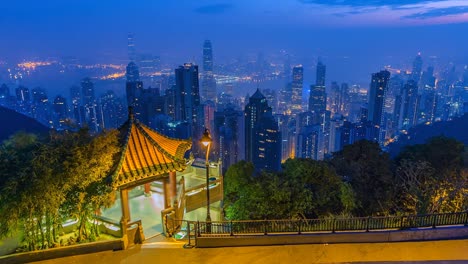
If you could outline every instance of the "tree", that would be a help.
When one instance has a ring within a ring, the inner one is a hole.
[[[426,161],[419,162],[403,159],[405,160],[401,160],[396,172],[397,176],[397,185],[399,196],[395,201],[400,212],[416,214],[425,214],[433,212],[432,199],[434,192],[434,188],[437,188],[437,181],[434,168]]]
[[[351,190],[344,194],[348,197],[343,196],[342,181],[325,163],[308,159],[289,159],[283,165],[283,171],[275,173],[269,172],[264,172],[254,175],[253,164],[242,161],[231,166],[228,170],[225,177],[225,201],[224,206],[227,218],[232,220],[253,219],[289,219],[321,217],[339,213],[344,209],[342,198],[348,202],[348,208],[354,206],[354,196]]]
[[[340,187],[342,182],[339,176],[332,170],[328,166],[325,162],[308,159],[301,159],[288,159],[283,165],[283,173],[281,174],[284,180],[284,185],[290,193],[291,208],[296,208],[293,212],[301,212],[308,218],[313,218],[340,213],[343,209],[340,198]]]
[[[408,146],[395,158],[397,162],[404,159],[418,161],[428,161],[440,177],[445,173],[452,170],[460,170],[464,165],[463,158],[464,148],[464,144],[452,138],[448,138],[443,136],[435,137],[428,140],[427,143]]]
[[[89,224],[95,212],[103,206],[110,206],[113,201],[113,191],[107,184],[105,179],[115,163],[115,156],[119,149],[117,131],[106,132],[96,137],[91,137],[87,130],[83,129],[75,133],[69,132],[51,134],[50,141],[43,143],[37,142],[35,137],[21,134],[16,135],[0,147],[0,213],[0,237],[4,237],[19,229],[23,229],[28,250],[40,249],[58,246],[57,232],[61,227],[63,220],[71,217],[79,220],[79,228],[77,234],[77,241],[88,241],[99,235],[97,227],[89,229]]]
[[[397,173],[397,180],[403,199],[399,204],[407,211],[421,214],[428,213],[437,213],[462,211],[468,209],[468,200],[466,195],[468,186],[468,174],[464,162],[464,144],[456,140],[440,136],[440,137],[431,138],[427,143],[416,145],[406,147],[396,158],[398,164]]]
[[[393,185],[393,174],[391,170],[392,163],[388,154],[382,151],[377,142],[363,140],[350,145],[345,146],[342,151],[335,153],[330,162],[331,165],[342,178],[346,182],[350,184],[356,196],[356,206],[354,213],[361,216],[375,215],[387,215],[392,205]]]

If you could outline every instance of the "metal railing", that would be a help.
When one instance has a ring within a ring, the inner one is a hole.
[[[263,235],[283,233],[294,233],[299,234],[303,233],[320,232],[355,231],[387,230],[431,227],[453,225],[468,225],[468,212],[463,212],[459,213],[453,213],[422,215],[375,217],[337,218],[315,219],[287,220],[280,220],[226,221],[198,222],[192,222],[196,229],[196,236],[216,236]]]

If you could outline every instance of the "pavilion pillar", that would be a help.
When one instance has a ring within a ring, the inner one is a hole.
[[[170,189],[170,196],[171,206],[174,207],[177,194],[177,186],[176,177],[176,173],[175,171],[169,173]]]
[[[128,198],[128,189],[120,189],[120,197],[121,203],[122,217],[120,223],[122,234],[122,240],[123,246],[122,244],[123,249],[127,249],[127,248],[129,244],[127,232],[127,225],[130,220],[130,214]]]
[[[121,189],[120,192],[121,205],[122,215],[122,222],[124,223],[128,223],[130,220],[130,213],[128,197],[128,189]]]
[[[151,188],[150,183],[146,183],[145,185],[144,183],[144,192],[145,196],[151,196]]]
[[[170,207],[169,200],[170,200],[169,197],[168,187],[167,180],[165,177],[162,181],[163,185],[162,190],[163,188],[164,205],[164,209],[166,209]]]

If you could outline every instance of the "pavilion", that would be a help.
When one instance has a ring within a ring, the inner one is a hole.
[[[176,172],[185,170],[189,161],[184,158],[187,151],[191,149],[192,144],[191,139],[181,140],[167,137],[153,130],[141,123],[135,118],[131,108],[129,108],[129,118],[119,129],[121,140],[121,151],[115,168],[108,178],[108,183],[115,190],[119,190],[122,210],[121,227],[123,239],[128,243],[127,229],[130,225],[130,213],[128,191],[136,186],[145,185],[145,192],[149,192],[150,187],[149,183],[158,180],[163,181],[164,209],[174,206],[175,198],[177,194],[176,185]],[[141,233],[141,221],[139,227]]]

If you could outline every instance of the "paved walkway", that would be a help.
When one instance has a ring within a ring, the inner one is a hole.
[[[468,240],[427,241],[423,242],[379,243],[353,244],[321,244],[253,247],[209,248],[201,248],[183,249],[183,242],[161,238],[161,240],[154,238],[153,242],[143,244],[124,251],[113,252],[109,251],[93,254],[76,256],[39,262],[43,264],[52,263],[123,263],[127,264],[138,263],[206,263],[225,264],[232,263],[236,264],[245,263],[353,263],[366,262],[383,263],[394,262],[399,263],[403,262],[420,263],[468,263]]]

